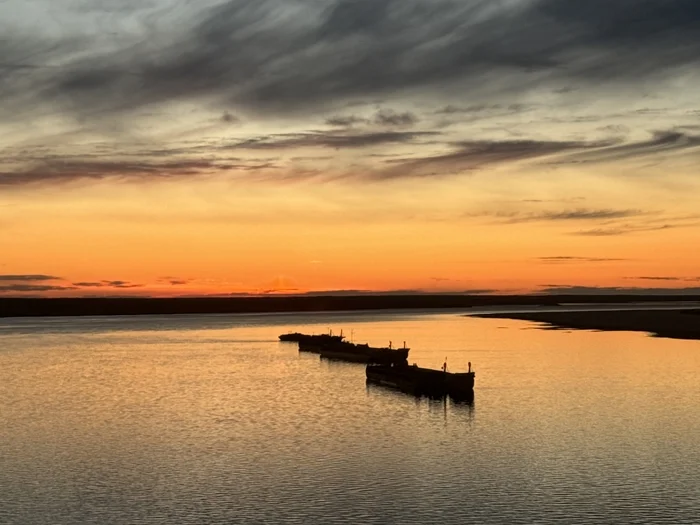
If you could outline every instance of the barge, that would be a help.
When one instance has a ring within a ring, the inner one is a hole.
[[[372,347],[367,344],[355,344],[347,342],[343,342],[327,345],[319,351],[321,358],[369,364],[398,365],[407,364],[409,348],[405,347],[396,349],[391,347]]]
[[[321,348],[327,345],[344,342],[344,337],[341,330],[341,335],[333,335],[332,331],[327,334],[312,335],[299,333],[297,332],[279,335],[279,340],[283,342],[295,342],[299,344],[299,349],[302,351],[319,352]]]
[[[368,382],[390,387],[415,396],[440,397],[449,396],[458,400],[466,400],[473,399],[474,393],[475,372],[471,370],[471,362],[468,372],[456,373],[447,372],[446,363],[441,370],[429,369],[407,364],[369,364],[366,368],[366,376]]]

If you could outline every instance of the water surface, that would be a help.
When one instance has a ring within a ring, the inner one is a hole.
[[[700,505],[700,342],[651,338],[641,333],[538,330],[528,322],[417,312],[376,314],[362,313],[31,319],[0,320],[0,524],[167,523],[363,523],[698,523]],[[371,344],[409,343],[411,361],[439,369],[446,357],[450,370],[464,370],[470,360],[478,371],[473,404],[420,400],[365,383],[363,366],[323,361],[276,339],[279,333],[295,330],[320,333],[330,328]]]

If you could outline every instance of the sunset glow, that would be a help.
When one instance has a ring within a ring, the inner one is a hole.
[[[119,9],[102,4],[79,10],[44,0],[30,3],[11,0],[2,6],[0,55],[0,294],[7,296],[171,296],[368,291],[512,293],[654,288],[700,293],[700,171],[700,12],[694,0],[652,1],[629,10],[627,1],[600,2],[408,0],[404,1],[210,0],[185,5],[174,0],[134,3]]]

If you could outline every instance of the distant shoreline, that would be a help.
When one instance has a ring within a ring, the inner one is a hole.
[[[658,337],[678,339],[700,340],[700,308],[696,309],[680,310],[667,309],[663,310],[577,311],[500,313],[474,314],[473,317],[488,318],[501,318],[544,323],[554,329],[598,330],[603,331],[633,331],[646,332]]]
[[[263,297],[137,298],[0,298],[0,318],[25,317],[144,315],[271,313],[398,310],[443,309],[503,306],[557,306],[564,303],[572,304],[674,303],[700,301],[700,296],[657,295],[424,295],[409,295],[285,296]],[[488,314],[497,317],[524,318],[512,317],[508,314]],[[534,316],[539,314],[528,313],[521,315]],[[574,318],[580,317],[580,313],[573,313]]]

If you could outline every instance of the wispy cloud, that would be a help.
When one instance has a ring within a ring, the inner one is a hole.
[[[341,131],[337,132],[314,132],[287,134],[251,138],[229,145],[226,149],[275,150],[283,150],[305,148],[321,148],[346,149],[365,148],[390,144],[410,143],[421,138],[438,136],[438,132],[418,131],[413,132],[405,131],[372,131],[358,132]]]
[[[470,115],[479,115],[491,113],[500,113],[504,112],[511,113],[519,113],[533,108],[532,106],[518,103],[513,104],[482,104],[466,106],[459,106],[450,104],[439,109],[435,112],[438,115],[461,115],[465,114]]]
[[[332,0],[320,8],[316,3],[299,0],[230,0],[192,15],[192,24],[178,35],[172,34],[115,49],[98,48],[92,53],[75,53],[67,36],[62,46],[43,45],[36,39],[12,40],[0,50],[5,68],[56,66],[33,79],[35,96],[80,102],[71,108],[76,112],[115,111],[185,98],[216,98],[262,111],[295,111],[345,98],[375,96],[407,89],[437,89],[445,85],[459,86],[467,93],[475,91],[489,79],[492,92],[510,93],[528,85],[519,81],[538,74],[554,83],[580,82],[622,85],[631,80],[654,79],[700,63],[700,45],[696,37],[700,24],[700,14],[695,0],[650,0],[642,6],[634,0],[591,0],[583,4],[550,0],[498,6],[481,0],[457,2],[450,0]],[[4,79],[19,99],[18,89],[32,84]],[[82,44],[89,46],[88,36]]]
[[[544,158],[563,153],[601,147],[609,143],[605,142],[590,143],[573,141],[548,141],[518,140],[508,141],[485,140],[481,141],[464,141],[450,144],[452,151],[444,154],[405,159],[396,159],[386,162],[392,165],[378,173],[379,177],[389,178],[413,176],[422,176],[455,174],[505,163],[510,163],[540,158]]]
[[[62,280],[62,278],[55,276],[40,274],[22,274],[18,275],[12,274],[7,274],[3,275],[0,275],[0,282],[36,282],[49,281]]]
[[[191,283],[195,280],[191,278],[184,278],[173,276],[164,276],[157,279],[158,284],[167,284],[171,286],[179,286],[186,285]]]
[[[559,162],[566,163],[605,162],[611,162],[629,159],[644,158],[651,155],[657,155],[673,153],[689,150],[700,149],[700,136],[691,135],[681,131],[670,130],[654,132],[650,140],[613,145],[583,152],[578,152],[565,157]]]
[[[326,124],[330,126],[339,127],[349,127],[358,124],[367,123],[369,120],[351,115],[346,116],[338,115],[326,119]]]
[[[465,289],[457,291],[452,291],[438,292],[433,290],[411,289],[383,290],[343,289],[315,291],[306,292],[301,295],[314,296],[348,296],[371,295],[453,295],[457,294],[476,295],[484,295],[498,292],[498,290],[488,289]]]
[[[638,280],[661,281],[665,281],[688,282],[700,282],[700,277],[687,277],[665,276],[641,276],[637,277],[627,277],[624,279],[631,280]]]
[[[679,224],[653,224],[643,223],[635,224],[625,223],[623,224],[599,227],[588,229],[573,231],[570,235],[596,237],[603,237],[614,236],[653,231],[667,230],[683,226]]]
[[[129,180],[165,180],[169,178],[189,176],[228,170],[236,168],[225,163],[202,160],[159,162],[154,161],[136,162],[126,160],[118,161],[105,161],[101,162],[57,159],[43,161],[27,169],[10,172],[0,172],[0,186],[15,186],[66,182],[78,180],[102,180],[106,179]],[[243,168],[250,169],[250,165]]]
[[[28,293],[45,292],[60,291],[75,290],[77,287],[68,286],[35,284],[11,284],[7,285],[0,285],[0,293]]]
[[[401,155],[392,163],[376,163],[358,175],[347,158],[337,154],[336,171],[359,178],[377,180],[459,174],[509,163],[593,163],[690,153],[700,150],[700,137],[693,135],[693,110],[684,109],[684,122],[657,122],[666,110],[635,105],[663,95],[661,87],[679,79],[690,85],[700,72],[700,15],[696,0],[591,0],[581,4],[552,0],[494,2],[486,0],[223,0],[166,4],[161,0],[139,3],[90,2],[89,10],[47,0],[35,0],[36,10],[0,23],[0,122],[10,138],[26,123],[27,134],[5,149],[0,167],[0,188],[68,181],[159,180],[208,174],[231,175],[285,168],[287,180],[305,179],[309,170],[267,162],[221,160],[229,151],[274,151],[281,154],[296,149],[352,150],[370,160],[375,153]],[[630,100],[618,112],[646,118],[654,127],[626,127],[619,122],[604,122],[605,126],[584,126],[601,119],[599,115],[575,115],[543,102],[543,94],[555,100]],[[172,143],[172,136],[202,137],[188,152],[156,146]],[[537,127],[549,118],[584,127],[546,134]],[[64,147],[59,158],[26,151],[31,142]],[[111,158],[95,145],[89,156],[73,152],[98,138],[111,143]],[[623,141],[632,129],[661,129],[645,140]],[[146,136],[156,144],[150,153],[131,156]],[[502,118],[485,134],[473,122],[492,117]],[[70,27],[42,22],[43,12],[57,20],[71,20]],[[208,143],[197,126],[204,126],[216,136]],[[108,17],[110,32],[89,29],[101,26]],[[286,134],[266,134],[272,129],[292,130]],[[435,134],[449,125],[454,134]],[[456,130],[451,125],[472,123]]]
[[[374,120],[375,123],[381,126],[398,127],[402,127],[411,126],[417,123],[419,119],[413,112],[402,112],[402,113],[391,110],[386,110],[381,110],[375,115]]]
[[[467,214],[467,216],[476,217],[490,217],[495,219],[499,222],[513,224],[535,222],[550,222],[605,221],[617,219],[624,219],[632,217],[646,216],[652,213],[647,211],[634,209],[621,209],[603,208],[599,209],[591,208],[576,208],[574,209],[539,211],[535,212],[523,211],[507,211],[479,212]]]
[[[614,294],[643,294],[648,295],[652,294],[661,295],[700,295],[700,287],[692,287],[670,288],[665,287],[653,288],[631,287],[604,287],[572,285],[554,285],[549,284],[541,286],[540,293],[569,295]]]
[[[103,281],[89,282],[78,282],[72,283],[75,287],[86,288],[101,288],[105,287],[114,288],[136,288],[143,287],[144,285],[121,280],[101,280]]]
[[[601,262],[618,262],[627,261],[630,259],[620,258],[590,257],[563,256],[546,256],[537,258],[539,261],[550,264],[582,263],[586,263],[590,262],[594,263]]]
[[[636,280],[642,280],[663,281],[678,281],[683,280],[678,277],[658,276],[641,276],[639,277],[628,277],[625,279]]]

